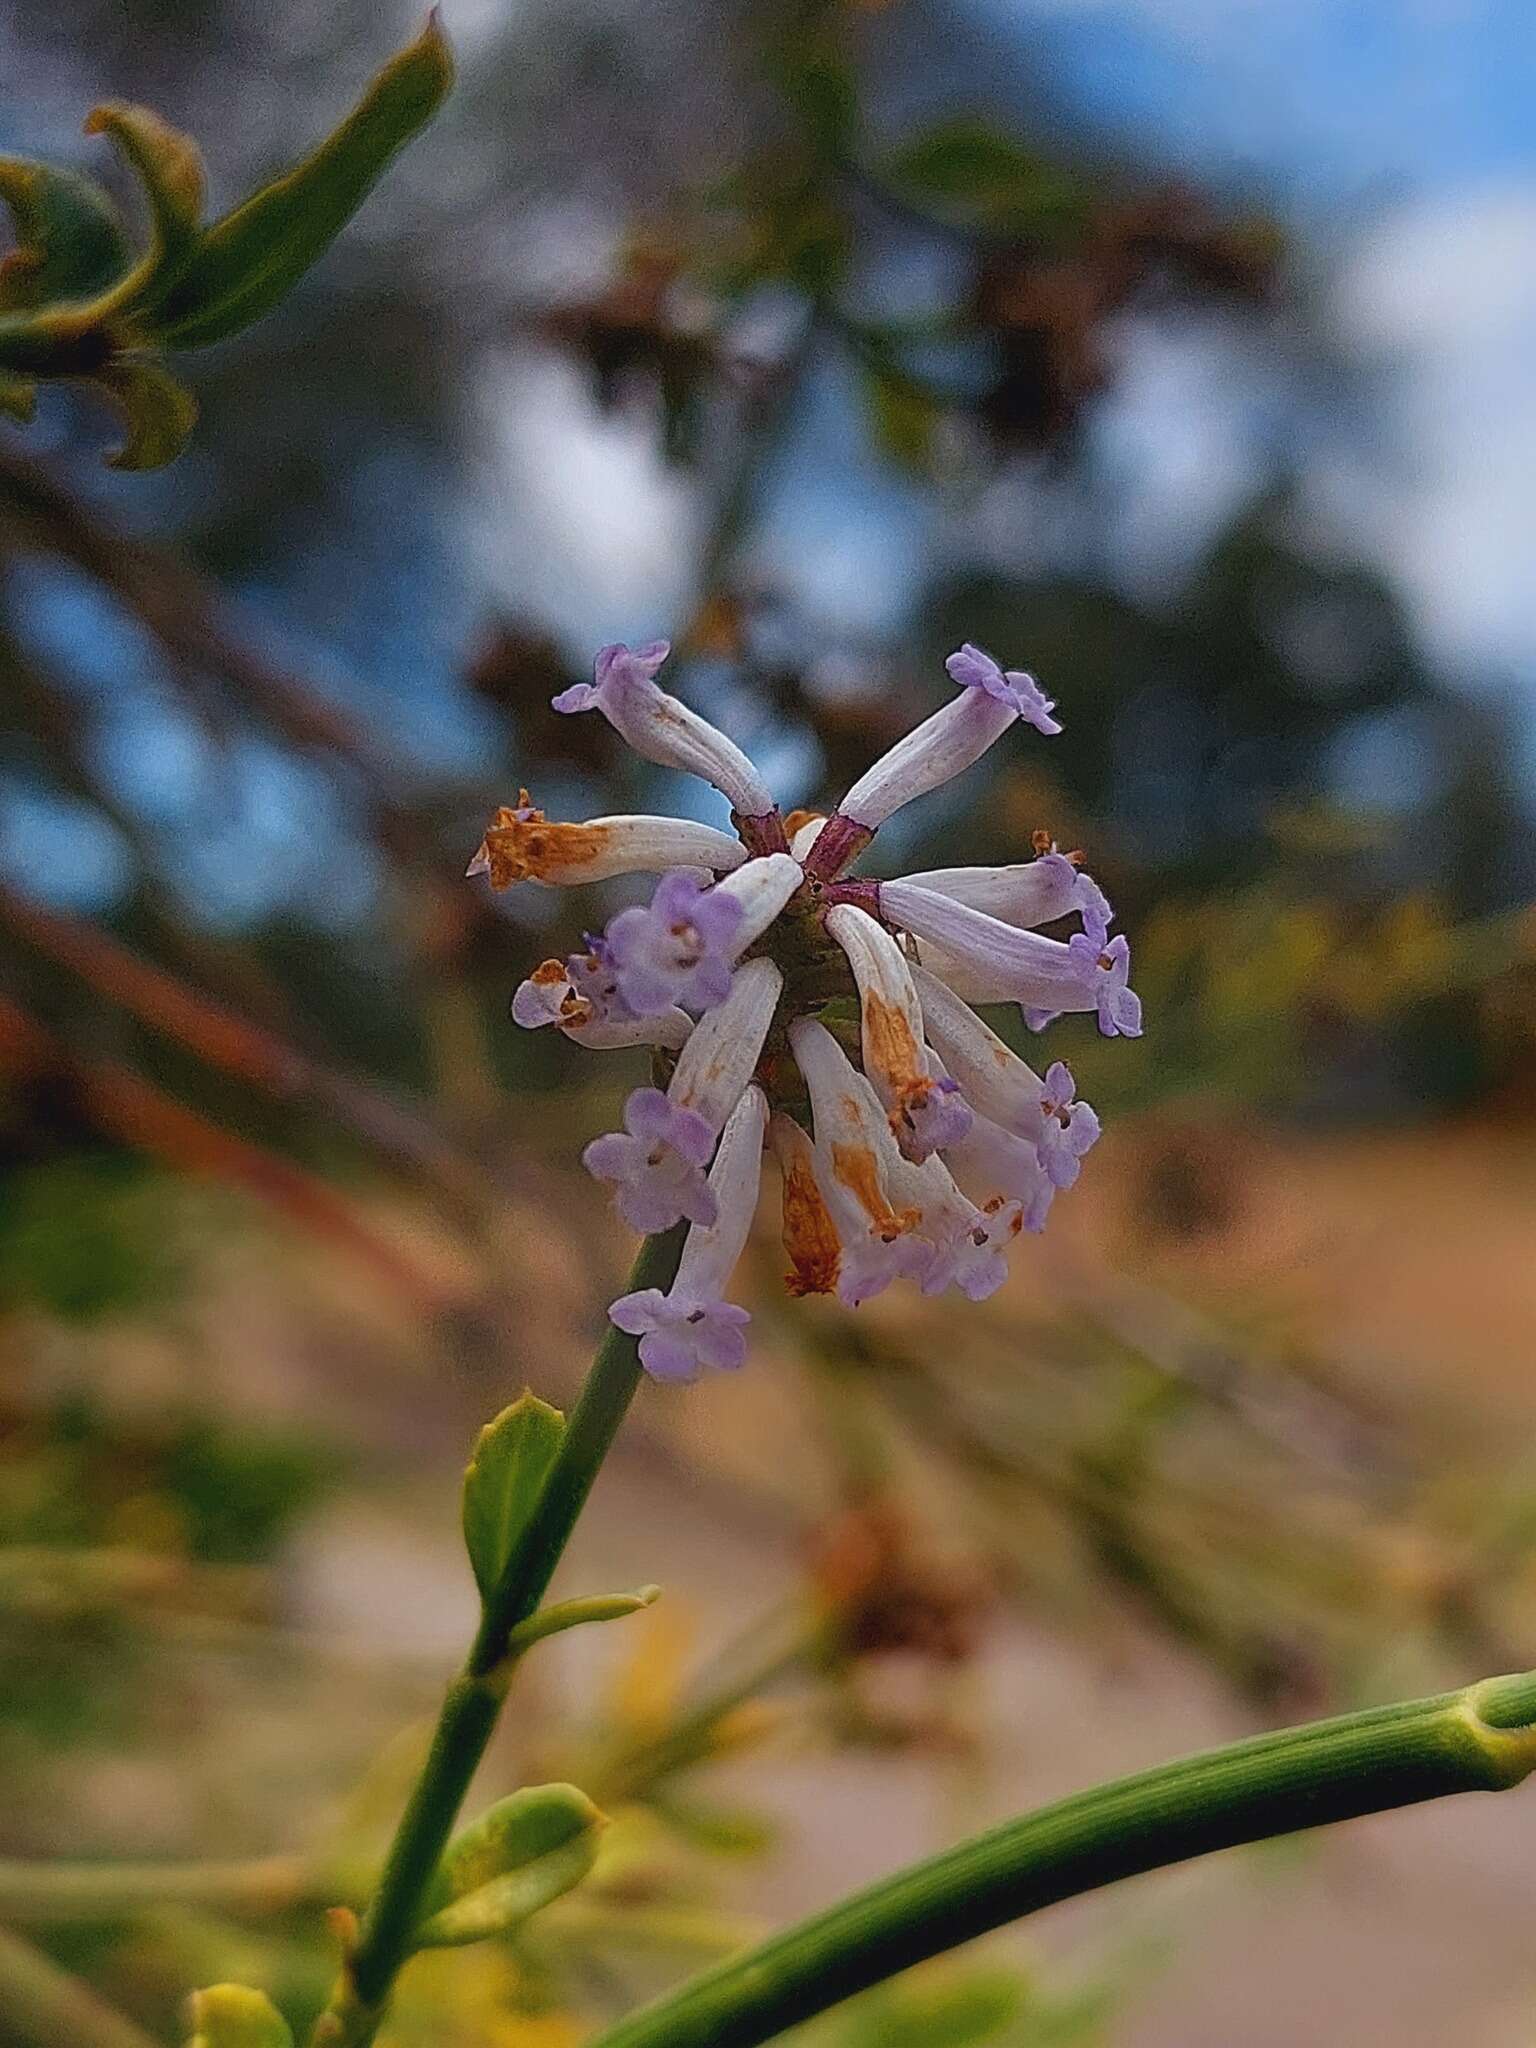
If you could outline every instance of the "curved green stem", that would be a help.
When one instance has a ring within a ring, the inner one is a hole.
[[[1256,1738],[1091,1789],[1022,1817],[883,1881],[686,1984],[602,2034],[591,2048],[749,2048],[910,1966],[1047,1905],[1136,1874],[1229,1847],[1456,1792],[1504,1789],[1536,1769],[1536,1673],[1484,1681],[1463,1691],[1328,1720]]]
[[[427,1891],[468,1787],[499,1717],[510,1677],[508,1650],[513,1633],[539,1606],[641,1377],[637,1340],[609,1326],[568,1422],[535,1509],[523,1527],[499,1580],[485,1599],[481,1624],[464,1666],[447,1691],[426,1764],[402,1816],[375,1895],[330,2006],[315,2025],[312,2048],[364,2048],[377,2030],[393,1981],[408,1956]],[[670,1286],[681,1254],[685,1226],[643,1241],[630,1277],[629,1290]]]

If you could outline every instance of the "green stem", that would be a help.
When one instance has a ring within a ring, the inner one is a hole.
[[[364,2048],[376,2031],[395,1977],[408,1957],[427,1891],[472,1778],[496,1725],[510,1678],[508,1651],[511,1633],[535,1611],[543,1597],[641,1377],[637,1340],[610,1326],[603,1337],[533,1513],[524,1526],[499,1580],[485,1599],[481,1624],[464,1666],[448,1688],[427,1760],[402,1816],[376,1892],[329,2008],[316,2024],[312,2048]],[[629,1290],[669,1287],[680,1258],[685,1227],[644,1240],[630,1276]]]
[[[0,2038],[15,2043],[35,2042],[38,2048],[57,2048],[66,2043],[72,2048],[157,2048],[151,2037],[133,2022],[103,2002],[94,1991],[60,1968],[52,1959],[8,1931],[0,1927]]]
[[[999,1827],[883,1881],[699,1977],[608,2030],[590,2048],[752,2048],[877,1982],[1030,1912],[1097,1887],[1209,1852],[1457,1792],[1504,1789],[1536,1769],[1536,1673],[1485,1681],[1460,1692],[1368,1711],[1266,1735],[1091,1789]]]

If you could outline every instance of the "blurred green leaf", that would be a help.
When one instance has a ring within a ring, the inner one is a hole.
[[[310,156],[211,227],[153,312],[156,335],[170,348],[202,347],[240,331],[275,305],[321,256],[376,183],[392,157],[435,113],[450,87],[453,66],[435,11],[420,37],[386,64],[350,115]]]
[[[131,261],[131,251],[111,197],[96,183],[79,175],[18,157],[0,157],[0,197],[13,219],[18,245],[0,261],[0,310],[28,310],[48,300],[84,300],[102,292],[124,275]]]
[[[454,1946],[509,1932],[581,1881],[593,1866],[605,1817],[578,1787],[557,1784],[523,1789],[494,1805],[450,1844],[434,1887],[434,1899],[448,1898],[427,1921],[416,1938],[421,1946]]]
[[[242,1985],[225,1982],[194,1993],[190,2002],[193,2033],[187,2048],[292,2048],[293,2037],[290,2028],[264,1993]]]
[[[605,1818],[588,1795],[572,1784],[558,1783],[520,1789],[492,1805],[454,1838],[444,1855],[434,1887],[434,1901],[447,1902],[467,1895],[509,1872],[524,1867],[601,1829]]]
[[[147,108],[111,101],[94,109],[85,124],[87,134],[107,133],[139,176],[148,199],[154,238],[136,274],[141,283],[153,282],[157,292],[171,279],[196,246],[206,184],[201,157],[195,144]]]
[[[879,174],[895,188],[919,201],[938,202],[942,209],[1015,231],[1046,231],[1082,216],[1088,196],[1077,180],[973,116],[959,116],[932,127],[884,161]]]
[[[127,435],[121,447],[108,457],[109,467],[134,472],[161,467],[173,460],[185,446],[198,416],[197,401],[190,391],[152,359],[122,358],[99,371],[95,381],[126,420]]]
[[[561,1413],[527,1391],[481,1431],[465,1476],[462,1513],[464,1539],[482,1596],[488,1596],[500,1577],[516,1539],[527,1520],[558,1449],[565,1425]]]

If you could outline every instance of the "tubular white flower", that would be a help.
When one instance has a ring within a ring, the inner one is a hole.
[[[1066,943],[1018,928],[923,887],[899,881],[880,884],[880,909],[889,921],[938,949],[936,960],[924,955],[924,962],[948,981],[971,1001],[1011,1001],[1054,1014],[1098,1011],[1110,971],[1106,955],[1078,934]]]
[[[1007,1045],[949,985],[928,969],[918,964],[911,970],[927,1040],[976,1112],[1035,1142],[1043,1126],[1043,1082],[1033,1069]]]
[[[920,1214],[914,1235],[928,1250],[926,1262],[916,1276],[924,1295],[938,1295],[954,1284],[971,1300],[987,1299],[1007,1278],[1006,1250],[1023,1226],[1022,1206],[1018,1201],[1000,1194],[983,1207],[970,1200],[960,1189],[946,1165],[935,1156],[915,1165],[905,1162],[896,1183],[901,1196],[919,1206]]]
[[[721,830],[688,820],[646,815],[619,815],[575,823],[550,822],[523,794],[519,808],[499,807],[465,873],[469,877],[485,875],[498,891],[529,879],[565,886],[599,881],[636,872],[657,872],[679,866],[699,866],[719,873],[737,869],[748,856],[739,842]]]
[[[595,1020],[583,1023],[579,1020],[562,1024],[563,1036],[591,1050],[617,1050],[642,1046],[678,1051],[685,1045],[694,1028],[694,1020],[684,1011],[675,1007],[657,1015],[627,1019]]]
[[[896,940],[874,919],[854,904],[837,904],[827,914],[825,927],[849,959],[860,998],[863,1068],[885,1106],[901,1153],[911,1161],[923,1160],[964,1132],[970,1114],[955,1082],[930,1075],[924,1055],[922,1014],[907,962]]]
[[[696,1024],[680,1054],[667,1094],[674,1107],[698,1113],[718,1133],[753,1077],[783,986],[783,975],[768,959],[756,959],[736,968],[729,994]]]
[[[815,1179],[843,1245],[837,1292],[850,1306],[874,1295],[896,1278],[926,1269],[931,1248],[905,1242],[920,1217],[917,1207],[896,1208],[891,1197],[892,1178],[903,1166],[881,1105],[869,1081],[855,1069],[829,1031],[810,1018],[797,1019],[790,1027],[791,1047],[810,1096],[813,1115]]]
[[[768,1110],[762,1090],[750,1085],[727,1120],[708,1179],[716,1213],[713,1225],[695,1225],[688,1234],[672,1287],[665,1293],[653,1288],[622,1296],[611,1305],[608,1314],[617,1327],[640,1337],[641,1364],[657,1379],[681,1382],[695,1380],[705,1368],[733,1370],[745,1362],[748,1312],[725,1299],[725,1290],[745,1246],[757,1204]]]
[[[750,859],[716,885],[710,894],[717,899],[729,899],[739,904],[742,913],[731,940],[732,951],[738,955],[767,931],[805,880],[800,863],[788,853],[775,853]]]
[[[961,1183],[973,1193],[980,1207],[989,1214],[1012,1202],[1020,1207],[1022,1227],[1033,1234],[1042,1231],[1057,1188],[1041,1163],[1037,1149],[1027,1140],[978,1113],[965,1138],[949,1150],[948,1162]]]
[[[721,791],[741,817],[760,817],[774,810],[772,795],[749,757],[717,728],[658,686],[653,677],[671,650],[663,640],[636,651],[618,644],[601,650],[596,660],[593,683],[575,685],[552,700],[558,712],[599,709],[637,754],[657,764],[697,775]]]
[[[873,832],[899,808],[949,781],[975,763],[1018,718],[1018,709],[977,689],[966,688],[893,746],[851,787],[838,806],[838,814]]]
[[[936,892],[1018,928],[1034,928],[1075,912],[1100,918],[1107,925],[1113,915],[1100,887],[1065,855],[1050,851],[1030,861],[1011,865],[950,868],[918,872],[900,877],[901,882]]]

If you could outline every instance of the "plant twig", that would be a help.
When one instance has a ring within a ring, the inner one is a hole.
[[[753,2048],[875,1983],[1028,1913],[1100,1886],[1218,1850],[1460,1792],[1507,1789],[1536,1768],[1536,1673],[1487,1680],[1460,1691],[1287,1729],[1159,1767],[1064,1799],[908,1868],[686,1984],[603,2033],[591,2048]]]
[[[538,1500],[485,1604],[479,1631],[459,1675],[448,1688],[426,1763],[399,1824],[379,1885],[329,2006],[315,2025],[312,2048],[365,2048],[378,2029],[394,1979],[408,1957],[426,1893],[469,1785],[496,1725],[512,1674],[507,1650],[512,1632],[538,1608],[641,1377],[637,1340],[609,1326],[569,1420]],[[632,1271],[629,1290],[670,1286],[681,1254],[685,1225],[643,1241]]]

